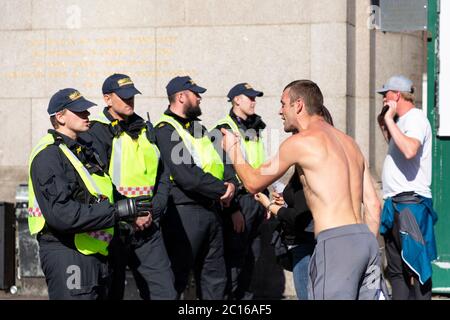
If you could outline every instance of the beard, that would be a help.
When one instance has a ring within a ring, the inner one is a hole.
[[[184,109],[185,116],[189,119],[194,119],[198,117],[202,114],[202,112],[199,106],[200,105],[195,105],[189,104],[185,106],[185,111]]]
[[[290,133],[294,134],[299,132],[298,131],[295,127],[290,125],[286,123],[284,125],[284,130],[286,133]]]

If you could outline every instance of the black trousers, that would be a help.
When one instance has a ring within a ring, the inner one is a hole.
[[[387,259],[387,275],[391,284],[392,290],[392,300],[430,300],[432,296],[432,280],[430,279],[422,285],[420,283],[418,277],[404,262],[401,256],[401,240],[399,230],[399,223],[398,219],[399,213],[395,212],[393,227],[388,233],[384,235],[386,257]]]
[[[50,300],[102,300],[106,299],[109,282],[109,274],[107,258],[98,254],[92,255],[84,255],[75,249],[66,246],[58,242],[44,240],[40,239],[39,241],[41,266],[45,276]]]
[[[226,283],[226,272],[223,251],[223,232],[221,218],[215,209],[207,209],[199,205],[178,205],[170,204],[162,222],[162,230],[167,249],[175,277],[175,287],[180,298],[187,286],[190,272],[193,269],[196,283],[197,295],[198,299],[213,300],[220,300],[224,299],[224,295]]]
[[[259,259],[261,251],[261,242],[259,228],[264,219],[265,210],[254,198],[252,194],[246,194],[239,199],[240,210],[244,217],[245,221],[245,228],[243,233],[236,233],[233,228],[233,224],[230,216],[224,217],[225,262],[226,262],[228,280],[226,293],[228,299],[246,300],[254,298],[251,289],[251,282],[256,261]]]
[[[112,276],[111,287],[109,291],[109,299],[114,300],[119,300],[123,299],[125,287],[126,266],[128,266],[132,272],[142,300],[172,300],[176,299],[176,292],[174,286],[174,277],[170,265],[170,263],[160,230],[155,222],[151,226],[143,231],[138,231],[134,233],[126,234],[127,228],[120,228],[118,236],[115,236],[109,247],[110,264],[112,268]]]

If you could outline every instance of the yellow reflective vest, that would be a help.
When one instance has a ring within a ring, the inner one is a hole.
[[[241,131],[238,127],[234,120],[228,115],[223,119],[222,119],[217,123],[215,127],[226,124],[230,127],[233,132],[241,135],[243,143],[240,144],[241,148],[241,152],[242,152],[246,161],[254,168],[258,168],[264,163],[265,159],[265,154],[263,141],[260,137],[255,140],[246,140]]]
[[[204,172],[209,173],[218,179],[223,181],[224,175],[224,165],[222,160],[215,148],[209,137],[206,135],[201,138],[194,138],[189,132],[185,130],[179,122],[172,117],[167,115],[163,115],[155,126],[161,123],[167,123],[174,127],[193,159],[196,166],[202,169]]]
[[[147,128],[143,127],[137,139],[133,140],[129,135],[123,132],[117,137],[113,137],[112,148],[109,166],[109,174],[118,191],[123,195],[129,198],[144,195],[148,195],[152,196],[157,176],[160,154],[159,150],[156,145],[152,143],[147,139],[146,132]],[[90,120],[95,121],[114,126],[118,124],[118,119],[112,122],[102,113]]]
[[[65,144],[61,143],[59,147],[65,156],[66,156],[77,172],[91,195],[98,199],[108,198],[109,202],[113,203],[113,192],[111,180],[109,176],[105,174],[102,176],[95,174],[90,174],[81,162]],[[36,234],[44,228],[45,220],[35,196],[34,190],[31,178],[31,164],[35,157],[48,146],[55,142],[54,137],[50,134],[46,134],[38,143],[32,151],[29,162],[29,194],[28,217],[28,223],[31,235]],[[108,254],[108,246],[114,233],[114,228],[110,227],[105,229],[75,234],[74,242],[78,251],[85,255],[98,253],[107,256]]]

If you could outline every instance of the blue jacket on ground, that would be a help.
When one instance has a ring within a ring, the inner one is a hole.
[[[397,202],[391,198],[386,199],[384,205],[381,219],[380,234],[386,234],[388,230],[392,229],[394,221],[394,213],[399,211],[399,228],[401,239],[401,255],[403,260],[410,268],[413,272],[417,274],[422,285],[430,279],[432,274],[431,262],[437,258],[437,252],[434,231],[434,225],[437,220],[437,215],[432,206],[432,199],[423,197],[418,195],[413,196],[418,199],[418,203],[411,203]]]

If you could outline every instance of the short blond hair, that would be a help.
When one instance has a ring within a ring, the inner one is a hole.
[[[413,104],[415,104],[415,95],[414,93],[415,89],[413,86],[411,92],[400,92],[401,97],[405,100]]]

